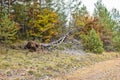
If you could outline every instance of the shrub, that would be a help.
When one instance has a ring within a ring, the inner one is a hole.
[[[118,35],[116,35],[113,39],[113,47],[115,51],[120,51],[120,36]]]
[[[12,22],[7,14],[3,14],[0,18],[0,22],[1,20],[0,25],[0,42],[10,42],[16,39],[18,37],[16,36],[19,29],[18,25],[13,21]]]
[[[84,46],[86,51],[96,53],[102,53],[104,50],[102,41],[101,41],[99,36],[93,28],[89,33],[88,35],[81,35],[81,36],[83,43]]]

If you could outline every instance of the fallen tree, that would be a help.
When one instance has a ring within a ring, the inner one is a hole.
[[[34,41],[28,41],[26,45],[25,44],[24,49],[27,49],[31,51],[43,50],[41,51],[46,50],[51,50],[54,46],[54,48],[60,45],[67,37],[69,33],[68,33],[59,39],[53,42],[46,44],[48,43],[37,43]]]

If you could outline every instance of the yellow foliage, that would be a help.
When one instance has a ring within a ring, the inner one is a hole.
[[[100,37],[103,32],[103,28],[102,24],[99,23],[99,19],[97,17],[91,16],[88,14],[86,14],[83,16],[75,14],[74,15],[73,17],[75,21],[75,27],[77,28],[78,32],[75,33],[75,36],[80,36],[82,34],[87,34],[85,35],[89,34],[89,31],[93,28],[94,28],[98,35],[99,33]]]
[[[45,8],[41,10],[35,9],[34,10],[34,19],[32,14],[31,17],[31,18],[29,22],[29,35],[32,37],[36,37],[40,39],[40,40],[44,42],[48,42],[52,39],[50,38],[56,37],[58,33],[57,28],[60,28],[56,26],[59,22],[58,18],[58,14],[52,11],[53,10],[49,10]]]

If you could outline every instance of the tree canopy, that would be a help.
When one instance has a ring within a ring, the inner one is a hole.
[[[96,36],[94,40],[90,42],[96,45],[99,43],[106,51],[114,50],[115,48],[117,51],[120,46],[118,45],[119,41],[120,27],[120,15],[118,10],[116,9],[111,10],[110,12],[102,2],[102,0],[98,0],[95,4],[94,13],[92,16],[87,10],[86,6],[81,4],[83,2],[75,0],[71,0],[70,3],[66,3],[62,0],[36,0],[1,0],[0,3],[0,22],[1,20],[0,27],[0,42],[12,41],[19,40],[39,40],[40,42],[47,43],[51,42],[59,38],[63,35],[73,29],[73,33],[70,34],[72,37],[80,41],[83,40],[83,34],[85,38],[89,37],[89,41],[91,41],[93,38],[90,37]],[[83,41],[82,45],[83,44],[87,44],[88,42]],[[88,46],[83,46],[87,49],[88,49]],[[92,46],[92,44],[88,45]],[[101,49],[100,47],[101,51],[104,51]],[[97,40],[96,42],[93,41]],[[92,52],[97,52],[95,51],[94,51]]]

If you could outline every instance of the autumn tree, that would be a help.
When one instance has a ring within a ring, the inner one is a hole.
[[[75,29],[76,27],[76,31],[77,30],[75,34],[75,38],[80,38],[80,35],[83,34],[88,34],[91,29],[95,27],[93,27],[94,22],[95,24],[94,17],[90,16],[86,8],[87,7],[83,5],[82,7],[73,14],[73,20],[74,24],[73,22]]]
[[[93,16],[89,15],[89,11],[88,13],[85,6],[81,7],[81,9],[77,10],[78,11],[73,14],[73,18],[74,26],[76,29],[77,30],[75,34],[75,38],[80,39],[82,38],[79,36],[84,35],[89,35],[89,32],[93,29],[95,30],[98,35],[99,35],[101,40],[103,41],[104,47],[106,50],[110,50],[110,49],[112,42],[111,40],[112,36],[111,36],[113,31],[114,23],[114,22],[111,17],[110,13],[107,11],[106,7],[102,4],[101,0],[99,0],[95,5],[95,9],[94,14]]]
[[[30,7],[29,10],[28,14],[29,18],[28,27],[28,33],[30,38],[32,39],[36,39],[36,38],[40,40],[42,42],[50,42],[52,38],[57,36],[58,34],[58,29],[57,25],[59,21],[58,20],[58,15],[53,11],[51,10],[53,9],[49,9],[49,10],[46,8],[42,8],[41,10],[37,7],[40,7],[36,5],[38,4],[32,4],[34,5]],[[34,6],[35,5],[37,6]]]
[[[107,50],[109,50],[109,46],[110,48],[112,41],[111,43],[112,36],[111,36],[113,31],[114,23],[114,22],[111,17],[110,12],[109,13],[107,9],[104,5],[103,3],[102,5],[102,0],[98,0],[96,4],[95,5],[94,16],[98,17],[99,21],[99,25],[100,23],[103,27],[103,31],[104,30],[101,35],[101,38],[104,44],[104,48]]]

